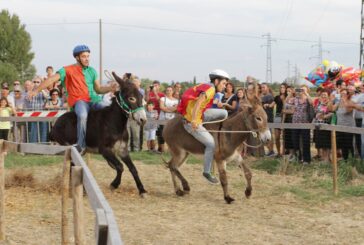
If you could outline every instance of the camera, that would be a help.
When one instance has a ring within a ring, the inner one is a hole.
[[[152,85],[150,85],[150,90],[153,90],[154,86]]]
[[[295,89],[295,92],[303,92],[303,89],[299,88]]]

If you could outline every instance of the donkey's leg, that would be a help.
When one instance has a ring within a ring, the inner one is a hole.
[[[226,171],[226,161],[216,161],[219,173],[219,175],[220,181],[223,189],[224,195],[225,202],[229,204],[235,200],[229,195],[228,190],[228,183]]]
[[[244,162],[240,154],[237,154],[238,156],[237,162],[239,163],[239,168],[241,168],[244,172],[245,177],[247,182],[247,186],[245,191],[245,195],[248,199],[251,195],[252,191],[252,187],[251,183],[252,175],[251,171],[247,165]]]
[[[122,161],[126,164],[133,177],[139,191],[139,194],[143,196],[143,194],[147,193],[147,191],[145,190],[143,185],[139,177],[138,172],[135,166],[130,157],[129,153],[125,154],[127,155],[122,154],[124,155],[120,156]]]
[[[180,185],[177,181],[176,176],[181,180],[183,187],[185,191],[189,191],[189,187],[187,182],[183,177],[180,172],[179,173],[178,167],[183,164],[183,163],[187,157],[187,153],[178,152],[174,152],[171,148],[172,159],[168,162],[168,166],[170,170],[173,183],[176,195],[181,196],[185,194],[181,189]]]
[[[189,155],[188,152],[186,152],[184,157],[183,157],[182,161],[181,161],[176,165],[178,166],[174,169],[176,176],[180,179],[183,189],[184,193],[187,194],[190,192],[190,188],[188,183],[186,179],[184,177],[180,172],[178,168],[182,165],[184,164],[187,159],[188,155]]]
[[[121,182],[121,179],[122,173],[124,169],[122,163],[120,162],[110,148],[103,148],[99,151],[106,160],[109,165],[116,170],[117,173],[115,179],[111,182],[110,186],[113,190],[114,189],[118,188]]]

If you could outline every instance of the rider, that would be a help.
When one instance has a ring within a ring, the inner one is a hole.
[[[76,63],[68,66],[63,67],[52,76],[48,78],[39,86],[28,93],[28,97],[31,98],[47,87],[60,80],[63,86],[66,90],[68,105],[73,108],[77,116],[77,143],[76,148],[81,154],[85,154],[86,145],[85,140],[87,124],[87,118],[90,108],[97,109],[102,108],[101,97],[96,93],[103,94],[117,90],[117,85],[115,82],[109,86],[101,86],[96,70],[89,66],[90,54],[90,50],[88,46],[84,45],[77,45],[73,50],[73,55],[76,60]]]
[[[209,74],[210,80],[210,84],[200,84],[186,90],[182,96],[181,102],[178,107],[178,111],[184,116],[184,127],[189,134],[190,134],[200,142],[205,145],[204,158],[204,168],[203,175],[211,184],[218,184],[219,182],[216,177],[211,174],[211,169],[214,156],[215,144],[213,136],[208,132],[202,124],[205,122],[226,119],[228,114],[226,110],[220,108],[223,106],[218,105],[219,108],[211,108],[215,93],[224,91],[226,84],[231,77],[224,71],[218,69],[213,71]]]

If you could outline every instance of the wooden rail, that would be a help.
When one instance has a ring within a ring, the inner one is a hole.
[[[5,190],[4,169],[4,157],[7,151],[47,155],[64,154],[62,193],[62,241],[62,245],[70,245],[69,226],[69,220],[67,211],[69,206],[69,195],[70,191],[69,187],[71,182],[72,189],[73,205],[74,228],[75,244],[86,245],[85,237],[83,203],[83,187],[85,188],[89,202],[95,214],[95,230],[96,244],[101,245],[118,245],[123,244],[120,236],[119,229],[113,214],[112,210],[96,182],[96,181],[88,167],[79,153],[74,147],[66,146],[45,145],[22,143],[17,143],[0,140],[0,241],[5,239],[5,217],[4,194]],[[74,165],[71,172],[71,161]]]

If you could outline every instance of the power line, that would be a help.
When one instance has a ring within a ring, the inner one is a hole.
[[[266,38],[258,35],[227,33],[208,32],[198,31],[187,30],[174,28],[168,28],[148,26],[138,25],[134,25],[117,23],[103,22],[104,25],[109,25],[126,27],[131,28],[151,30],[160,31],[183,33],[195,34],[204,35],[217,36],[234,38],[257,39],[261,40]],[[97,24],[100,22],[72,22],[66,23],[35,23],[27,24],[27,26],[44,26],[65,25],[72,25],[93,24]],[[283,38],[275,38],[276,40],[281,41],[299,42],[308,43],[316,43],[317,41],[305,39]],[[321,41],[328,44],[349,45],[359,45],[359,43],[353,42],[349,42],[327,41]]]

